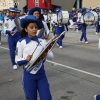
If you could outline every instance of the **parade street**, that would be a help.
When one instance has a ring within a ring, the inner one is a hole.
[[[91,28],[93,29],[88,28],[90,29],[87,29],[87,36],[89,43],[90,44],[80,43],[79,44],[80,35],[81,37],[81,32],[77,32],[73,30],[69,30],[66,34],[66,35],[63,41],[63,49],[59,49],[55,44],[55,46],[52,51],[53,51],[54,55],[54,59],[52,61],[48,60],[46,61],[45,66],[46,72],[50,86],[51,93],[52,95],[52,100],[94,100],[94,95],[100,94],[100,51],[98,47],[99,35],[96,35],[95,33],[95,29]],[[8,46],[7,42],[7,38],[6,36],[2,36],[2,45],[0,45],[0,100],[25,100],[25,99],[22,82],[23,68],[21,67],[18,68],[18,70],[13,70],[10,59]]]

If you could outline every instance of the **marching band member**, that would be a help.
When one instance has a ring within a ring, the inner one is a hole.
[[[78,18],[78,12],[76,11],[77,12],[73,14],[73,28],[76,29],[74,30],[78,32],[78,20],[77,22]]]
[[[47,24],[48,21],[48,11],[46,10],[43,11],[44,20]]]
[[[35,55],[38,55],[39,52],[37,51],[43,50],[43,49],[46,45],[46,41],[43,39],[37,37],[36,34],[38,30],[38,27],[42,26],[40,25],[40,21],[36,19],[36,17],[32,15],[29,15],[25,17],[26,18],[21,19],[21,26],[23,29],[21,33],[21,38],[18,42],[17,45],[17,49],[16,62],[19,66],[23,65],[23,84],[26,97],[27,100],[37,100],[37,91],[38,91],[40,98],[40,100],[52,100],[51,93],[50,95],[49,84],[45,73],[44,66],[44,62],[46,61],[42,60],[42,61],[38,66],[36,70],[35,67],[30,71],[27,71],[27,63],[29,62],[33,62],[33,59],[36,58]],[[46,59],[46,57],[51,59],[53,58],[53,54],[50,50],[50,52],[46,53],[42,56],[42,59]],[[33,53],[35,50],[36,52],[33,55]],[[38,46],[38,50],[36,49]]]
[[[73,17],[73,16],[71,12],[70,11],[69,18],[70,25],[69,28],[72,29],[73,29],[73,19],[72,21]]]
[[[37,19],[40,20],[40,25],[38,29],[44,29],[44,32],[41,38],[48,39],[49,37],[49,30],[47,25],[45,21],[44,23],[43,19],[42,21],[40,17],[41,13],[41,9],[39,7],[35,7],[31,9],[30,8],[29,15],[33,15],[36,16]]]
[[[5,13],[4,16],[3,22],[4,20],[2,27],[2,33],[1,31],[2,35],[7,36],[9,36],[5,33],[4,28],[4,23],[7,18],[8,20],[8,13]]]
[[[100,22],[99,24],[100,16],[100,8],[98,7],[97,6],[96,11],[98,15],[98,21],[96,23],[96,34],[99,34],[100,30]]]
[[[81,18],[81,22],[82,34],[79,42],[84,42],[82,41],[84,37],[84,39],[86,44],[88,44],[89,43],[86,36],[86,28],[87,26],[84,22],[83,17],[86,12],[86,8],[81,8],[82,15]]]
[[[13,69],[17,69],[17,66],[15,60],[15,55],[16,45],[19,38],[19,34],[16,29],[16,26],[14,22],[16,10],[15,8],[11,8],[10,6],[9,11],[9,18],[6,19],[4,23],[4,30],[7,35],[8,35],[8,42],[10,54],[11,61],[12,63]]]
[[[74,16],[73,15],[75,14],[76,10],[75,8],[72,8],[72,12],[70,12],[69,17],[70,26],[68,27],[71,29],[73,29],[73,23],[74,25],[73,18]]]
[[[54,30],[54,35],[58,35],[56,36],[60,35],[64,30],[65,32],[65,26],[64,25],[60,25],[62,20],[62,15],[63,14],[59,13],[61,9],[60,8],[56,8],[55,11],[56,13],[53,18],[51,22],[52,24],[53,26],[54,24],[54,28],[55,32]],[[64,35],[63,35],[58,39],[57,43],[57,47],[58,45],[61,50],[63,48],[62,44],[63,46],[62,41],[64,37]]]
[[[16,17],[20,17],[21,13],[20,15],[21,11],[22,10],[16,9],[16,10]]]
[[[4,20],[4,17],[3,12],[0,12],[0,46],[1,44],[1,36],[2,28]]]
[[[77,22],[78,28],[77,33],[80,29],[81,31],[81,15],[82,17],[81,9],[79,9],[78,12],[78,17]]]
[[[46,22],[49,29],[50,31],[50,18],[48,14],[48,11],[46,10],[45,9],[43,14],[44,18],[45,23]]]
[[[80,22],[81,21],[81,17],[82,13],[81,14],[81,9],[79,9],[78,12],[78,17],[77,22]]]
[[[3,21],[0,20],[0,46],[1,44],[1,35],[2,29]]]

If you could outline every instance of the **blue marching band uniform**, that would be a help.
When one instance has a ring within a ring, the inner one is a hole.
[[[27,100],[37,100],[37,90],[40,96],[40,100],[52,100],[51,94],[49,88],[49,84],[45,73],[44,66],[45,59],[43,60],[42,61],[36,69],[35,66],[32,70],[28,71],[25,69],[28,67],[27,63],[28,61],[26,59],[27,56],[32,54],[36,48],[35,54],[34,52],[33,56],[30,61],[32,63],[35,58],[37,58],[34,56],[39,54],[38,53],[45,47],[46,43],[47,42],[43,39],[36,36],[35,36],[32,38],[28,37],[30,36],[25,36],[25,37],[20,39],[17,44],[17,48],[18,52],[16,56],[16,62],[19,66],[23,65],[23,84],[26,97]],[[26,18],[21,19],[21,26],[24,30],[25,26],[24,28],[25,23],[30,22],[34,23],[33,22],[37,23],[38,27],[41,28],[41,21],[39,21],[36,17],[32,15],[29,15],[25,17]],[[51,51],[47,53],[47,58],[53,59],[53,55],[52,51]],[[34,12],[33,10],[35,10],[39,12],[40,10],[41,9],[34,8],[34,9],[32,8],[32,12]]]
[[[39,7],[35,7],[29,10],[29,15],[21,19],[21,27],[24,28],[25,23],[30,22],[34,22],[38,24],[38,29],[40,29],[44,28],[45,32],[41,37],[36,36],[33,38],[31,38],[27,36],[24,38],[20,39],[20,34],[17,29],[15,24],[14,20],[20,16],[17,16],[15,17],[16,14],[14,13],[20,13],[20,10],[10,7],[9,10],[9,18],[6,19],[4,23],[4,28],[5,32],[8,36],[8,42],[10,54],[11,61],[12,63],[13,69],[17,69],[17,63],[20,67],[21,66],[23,65],[23,84],[26,97],[27,100],[37,100],[37,89],[38,91],[40,96],[40,100],[52,100],[51,94],[49,88],[49,84],[45,73],[44,66],[45,58],[38,67],[34,69],[34,67],[31,71],[27,72],[25,67],[24,65],[26,65],[28,63],[25,58],[26,58],[27,55],[32,54],[32,50],[35,50],[37,45],[38,44],[39,44],[38,46],[42,48],[39,48],[39,51],[44,49],[43,48],[46,46],[46,42],[44,38],[45,34],[49,34],[49,30],[46,23],[41,20],[38,17],[37,20],[35,16],[33,16],[33,13],[36,11],[40,12],[39,13],[39,17],[41,13],[41,9]],[[53,55],[52,51],[47,53],[47,58],[53,59]],[[24,49],[25,51],[22,50]],[[16,50],[16,55],[15,53]],[[38,55],[38,52],[37,53]]]
[[[86,45],[87,44],[89,43],[86,36],[86,32],[87,26],[84,22],[84,17],[83,19],[85,12],[86,14],[86,8],[81,8],[81,13],[82,13],[80,22],[81,24],[81,28],[82,34],[79,42],[82,42],[82,44],[85,40]],[[84,38],[84,41],[83,40]]]
[[[36,52],[32,55],[38,55],[39,52],[43,49],[46,44],[46,42],[44,38],[44,36],[49,34],[49,30],[46,23],[39,18],[37,18],[34,14],[34,12],[38,12],[40,17],[41,11],[42,10],[38,7],[35,7],[29,10],[29,14],[25,17],[21,19],[21,26],[24,30],[24,25],[28,22],[36,22],[38,25],[38,30],[43,29],[44,29],[44,32],[42,36],[40,37],[36,36],[33,38],[31,38],[27,36],[23,38],[19,39],[19,35],[20,34],[17,35],[17,32],[15,33],[18,37],[18,38],[16,37],[16,42],[14,36],[14,35],[9,36],[11,34],[8,34],[8,38],[10,37],[10,40],[9,45],[11,41],[13,44],[13,41],[17,43],[17,49],[16,47],[16,43],[14,46],[10,45],[15,49],[10,48],[12,54],[12,49],[14,51],[15,51],[16,48],[17,55],[16,53],[16,57],[13,55],[14,57],[11,56],[15,66],[15,64],[17,64],[20,66],[23,66],[23,83],[22,81],[23,85],[26,98],[26,100],[37,100],[37,90],[40,96],[40,100],[52,100],[51,94],[49,89],[49,85],[45,72],[44,65],[45,59],[41,62],[37,68],[34,68],[30,71],[26,71],[27,64],[28,62],[25,58],[28,56],[26,55],[32,54],[32,53],[36,48],[38,44],[39,51],[37,52]],[[51,52],[53,51],[49,52],[48,51],[47,58],[52,59],[53,57],[53,53]],[[35,58],[32,58],[31,61],[32,63],[32,60]],[[12,29],[14,30],[17,28]],[[13,54],[15,53],[13,51]],[[15,62],[16,60],[16,63]]]
[[[98,7],[97,6],[96,11],[98,15],[98,21],[96,23],[96,34],[99,34],[100,30],[100,8]]]
[[[43,15],[44,19],[44,23],[45,21],[50,31],[50,24],[49,20],[50,22],[50,17],[48,15],[48,10],[44,10],[43,13],[44,11]]]
[[[46,22],[40,18],[41,13],[41,9],[39,7],[35,7],[29,10],[29,15],[34,15],[35,17],[34,12],[37,11],[39,12],[39,18],[36,19],[40,21],[40,24],[38,28],[39,30],[44,29],[44,31],[41,37],[39,37],[44,39],[45,35],[48,35],[48,37],[50,32]]]
[[[20,39],[20,34],[18,31],[14,22],[15,19],[19,17],[20,10],[13,8],[10,7],[9,10],[9,14],[11,13],[17,13],[16,15],[18,14],[18,16],[11,16],[9,15],[9,18],[6,19],[4,23],[4,30],[5,32],[8,36],[8,42],[10,54],[11,61],[12,63],[13,69],[17,69],[17,63],[19,66],[23,66],[23,85],[25,93],[26,99],[29,100],[37,100],[37,91],[38,91],[40,96],[40,100],[52,100],[51,94],[49,88],[49,84],[46,76],[44,67],[44,63],[46,59],[42,60],[42,61],[38,67],[36,68],[31,69],[31,71],[28,71],[26,70],[28,61],[27,62],[26,58],[29,54],[33,54],[31,53],[36,49],[37,45],[40,46],[41,51],[42,50],[46,44],[46,42],[44,38],[45,35],[49,35],[49,30],[46,23],[46,20],[44,21],[39,18],[37,18],[34,14],[35,11],[39,11],[39,17],[41,13],[41,9],[39,7],[35,7],[29,10],[29,12],[27,16],[21,19],[21,26],[24,30],[24,25],[28,22],[33,22],[37,23],[38,27],[38,29],[44,29],[45,31],[41,37],[35,36],[32,38],[25,36],[25,37]],[[55,11],[56,14],[55,15],[52,21],[51,21],[54,26],[54,34],[55,36],[59,36],[62,32],[66,31],[66,24],[63,24],[61,23],[62,19],[61,9],[60,8],[56,8]],[[88,45],[88,41],[86,35],[86,29],[87,25],[84,22],[83,17],[86,12],[86,8],[81,8],[80,10],[82,14],[81,19],[79,23],[79,25],[81,25],[82,34],[80,40],[80,42],[83,42],[83,37],[84,39],[86,44],[87,43]],[[58,48],[63,48],[63,45],[62,40],[64,39],[64,35],[63,35],[58,39],[57,44],[60,47]],[[100,31],[100,25],[99,20],[96,24],[96,33],[97,35]],[[53,59],[53,54],[51,50],[50,52],[47,53],[47,58]],[[100,20],[100,8],[98,8],[96,9]],[[95,100],[100,100],[100,95],[97,95],[93,98],[95,98]],[[16,57],[15,55],[15,51],[17,52]],[[70,19],[72,19],[72,17],[70,14]],[[31,59],[31,63],[33,60],[34,59]],[[46,14],[45,17],[47,18]],[[32,49],[33,51],[31,51]]]
[[[8,36],[8,42],[10,54],[11,61],[12,63],[13,69],[17,69],[17,65],[15,61],[15,54],[17,41],[19,40],[20,35],[21,34],[17,31],[16,26],[14,22],[15,17],[16,19],[16,9],[15,8],[11,8],[11,6],[8,11],[9,11],[9,17],[5,20],[4,25],[4,30],[5,32]],[[19,10],[17,10],[17,11],[18,11]],[[11,14],[11,15],[10,16],[10,14]],[[13,16],[12,17],[12,15],[13,15]]]
[[[60,11],[61,9],[60,8],[56,8],[55,11],[56,14],[55,15],[51,22],[54,27],[54,36],[58,36],[59,35],[64,31],[67,29],[64,29],[68,26],[66,25],[61,23],[62,19],[62,15]],[[62,40],[64,39],[64,35],[63,35],[58,39],[57,44],[58,47],[59,45],[59,48],[63,48],[63,45]]]

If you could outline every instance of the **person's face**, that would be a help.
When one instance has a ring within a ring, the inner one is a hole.
[[[83,13],[85,14],[86,13],[86,9]]]
[[[33,15],[36,16],[37,19],[39,19],[40,15],[38,11],[33,12]]]
[[[47,12],[44,12],[45,15],[47,15]]]
[[[20,15],[20,13],[16,13],[16,17],[19,17]]]
[[[86,12],[86,10],[82,11],[82,14],[85,14]]]
[[[13,18],[16,16],[16,13],[11,11],[9,11],[9,15],[12,19]]]
[[[30,24],[26,27],[28,28],[25,28],[25,30],[30,38],[34,38],[32,37],[36,36],[38,29],[37,23],[33,22],[35,23],[28,23]]]

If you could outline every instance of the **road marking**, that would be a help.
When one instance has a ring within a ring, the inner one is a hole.
[[[98,48],[98,46],[88,44],[82,43],[79,44],[79,42],[73,43],[75,42],[64,42],[64,43],[72,45],[76,45],[83,46],[91,47]],[[98,45],[98,44],[97,43],[97,45]]]
[[[100,75],[99,75],[92,73],[82,70],[68,66],[58,63],[52,61],[46,60],[47,62],[57,65],[70,69],[76,71],[86,74],[100,78]],[[8,50],[10,49],[0,46],[0,48],[7,50]]]
[[[92,73],[82,70],[68,66],[58,63],[52,61],[46,60],[47,62],[57,65],[70,69],[76,71],[86,74],[100,78],[100,75],[99,75]]]
[[[0,46],[0,48],[7,50],[8,50],[10,49]]]

